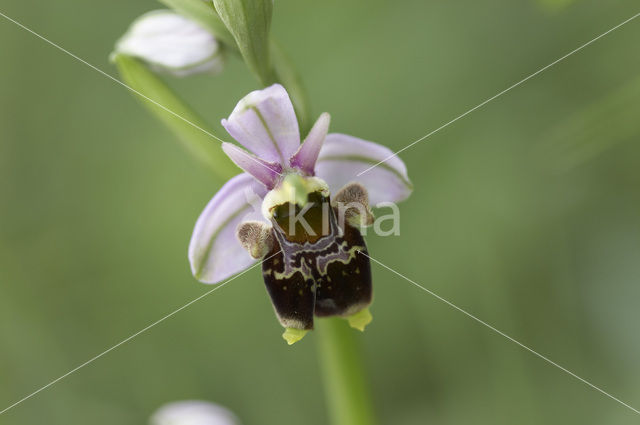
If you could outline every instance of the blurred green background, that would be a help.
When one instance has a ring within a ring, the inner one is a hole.
[[[639,18],[402,154],[416,190],[402,207],[401,237],[368,237],[370,255],[632,405],[640,407],[640,282],[640,89]],[[0,410],[210,289],[191,278],[186,254],[193,223],[221,183],[189,156],[169,133],[122,87],[0,17]],[[330,111],[333,129],[399,149],[638,12],[638,1],[471,0],[323,1],[280,0],[275,3],[273,33],[302,72],[315,114]],[[159,404],[180,399],[206,399],[228,406],[247,424],[323,424],[327,422],[314,334],[290,348],[284,342],[257,268],[0,417],[1,424],[143,424]],[[374,265],[374,322],[359,338],[380,424],[630,424],[639,421],[636,414],[382,268]],[[136,16],[160,6],[151,0],[25,2],[2,0],[0,10],[100,68],[116,74],[107,57],[114,43]],[[233,58],[222,75],[167,80],[228,139],[218,121],[227,116],[241,97],[258,86],[240,61]]]

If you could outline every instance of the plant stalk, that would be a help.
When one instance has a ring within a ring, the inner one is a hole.
[[[355,331],[340,317],[316,320],[318,347],[331,425],[371,425],[375,424],[372,404],[365,376],[362,356],[357,342],[354,337]]]

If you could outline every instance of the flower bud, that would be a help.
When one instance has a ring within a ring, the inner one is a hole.
[[[239,422],[235,415],[225,408],[209,402],[194,400],[188,400],[169,403],[163,406],[154,413],[150,421],[151,425],[238,425]]]
[[[214,36],[195,22],[177,13],[167,10],[159,10],[146,13],[134,21],[126,33],[116,44],[115,53],[127,55],[138,58],[150,65],[152,69],[177,76],[183,76],[205,72],[219,73],[222,69],[223,59],[219,43]]]

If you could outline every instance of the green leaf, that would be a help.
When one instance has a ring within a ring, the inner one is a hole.
[[[210,167],[220,178],[225,180],[239,172],[223,152],[220,145],[222,141],[216,137],[206,122],[177,96],[165,83],[137,59],[121,54],[116,54],[113,58],[124,81],[134,92],[146,107],[170,129],[175,133],[185,146],[197,159]]]
[[[212,0],[220,17],[233,36],[240,51],[249,68],[258,76],[263,85],[268,85],[274,82],[274,77],[270,66],[269,45],[269,31],[271,20],[273,4],[273,0]]]
[[[163,4],[180,14],[197,22],[204,28],[211,32],[218,40],[225,44],[225,46],[233,49],[237,49],[234,37],[229,31],[218,15],[211,2],[205,2],[201,0],[158,0]]]
[[[544,154],[556,169],[563,170],[575,167],[596,157],[619,143],[632,140],[640,134],[640,122],[638,118],[640,110],[640,78],[635,78],[618,89],[580,110],[561,123],[547,136],[543,148]]]

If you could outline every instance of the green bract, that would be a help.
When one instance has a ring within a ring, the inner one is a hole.
[[[212,131],[203,119],[186,104],[156,75],[137,59],[121,54],[115,54],[113,58],[124,81],[141,99],[143,104],[174,132],[192,154],[211,168],[218,177],[225,179],[236,173],[234,165],[221,153],[219,141],[213,136]]]
[[[259,78],[264,85],[274,83],[274,77],[271,70],[269,52],[269,30],[271,21],[273,4],[273,0],[213,0],[214,5],[220,17],[232,34],[243,57],[248,66]]]

